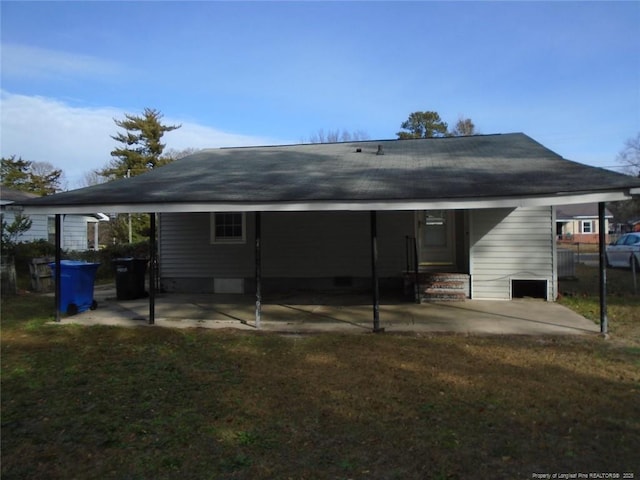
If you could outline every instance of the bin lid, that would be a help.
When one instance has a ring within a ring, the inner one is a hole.
[[[60,262],[61,266],[70,267],[74,268],[75,267],[95,266],[99,266],[100,264],[101,263],[96,263],[83,261],[69,260],[61,260]],[[51,268],[55,268],[56,264],[55,262],[52,262],[48,264]]]

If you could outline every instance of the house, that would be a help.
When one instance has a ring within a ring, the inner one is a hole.
[[[150,213],[153,223],[158,213],[158,270],[162,287],[169,292],[257,292],[256,317],[263,291],[286,289],[372,288],[376,299],[379,290],[396,289],[417,278],[422,294],[448,283],[450,274],[463,284],[464,297],[475,299],[509,299],[524,295],[554,300],[557,296],[556,206],[622,200],[640,192],[640,179],[568,161],[522,133],[408,140],[391,140],[203,150],[146,174],[23,202],[28,213],[66,214],[92,211]],[[434,285],[422,285],[423,278]]]
[[[561,205],[556,207],[556,229],[557,239],[562,242],[573,243],[586,243],[597,244],[599,240],[598,207],[598,203],[594,203],[570,205]],[[605,239],[607,244],[609,241],[609,227],[613,218],[613,214],[607,209],[605,212]]]
[[[99,214],[81,215],[72,214],[64,216],[62,223],[62,241],[61,248],[68,250],[83,251],[88,249],[88,224],[97,225],[98,221],[108,220],[107,216]],[[28,215],[32,223],[30,229],[22,234],[17,238],[17,242],[28,242],[40,240],[44,240],[54,243],[55,229],[54,214],[40,214],[36,213]],[[19,203],[32,198],[40,198],[35,194],[16,190],[0,186],[0,204],[2,220],[9,225],[15,220],[16,211],[12,210],[12,204]]]
[[[617,234],[622,234],[632,232],[640,232],[640,218],[633,218],[628,220],[624,223],[616,223],[610,228],[610,232]]]

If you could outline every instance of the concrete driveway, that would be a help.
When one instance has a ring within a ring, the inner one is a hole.
[[[464,302],[417,304],[397,299],[383,299],[380,306],[380,326],[387,332],[450,332],[470,334],[522,334],[527,335],[594,334],[599,332],[599,325],[561,305],[536,299],[523,299],[507,301],[468,300]],[[299,333],[312,332],[371,332],[373,328],[371,299],[368,295],[303,293],[286,295],[265,295],[263,299],[261,329],[267,331]],[[232,328],[255,330],[255,297],[250,295],[194,294],[170,294],[156,295],[155,326],[179,328]],[[62,323],[95,324],[130,326],[148,326],[149,302],[147,298],[123,301],[117,300],[114,287],[97,286],[94,293],[99,308],[69,317],[63,316]]]

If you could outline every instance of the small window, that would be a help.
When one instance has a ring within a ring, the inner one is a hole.
[[[241,243],[245,243],[246,239],[245,232],[245,213],[211,213],[211,243],[225,243],[230,244]]]
[[[581,221],[581,233],[594,233],[593,226],[593,221]]]
[[[424,224],[425,230],[423,233],[423,242],[426,247],[445,247],[447,244],[447,220],[450,213],[444,210],[429,210],[424,212]]]

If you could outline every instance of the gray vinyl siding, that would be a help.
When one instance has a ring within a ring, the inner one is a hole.
[[[527,280],[547,280],[547,299],[555,299],[556,287],[554,273],[554,227],[552,207],[533,207],[531,208],[474,210],[470,212],[472,299],[503,299],[507,300],[511,298],[511,283],[512,279]]]
[[[348,276],[355,277],[371,277],[371,251],[370,218],[369,212],[291,212],[289,213],[271,213],[263,214],[263,272],[265,276],[306,278]],[[404,267],[405,259],[405,236],[413,234],[413,212],[377,212],[378,238],[378,274],[383,277],[400,276]]]
[[[308,278],[371,277],[370,214],[365,212],[263,212],[261,218],[262,240],[262,275],[266,278]],[[212,285],[214,278],[252,278],[255,273],[255,217],[253,213],[246,213],[246,242],[242,244],[210,244],[210,213],[193,213],[189,214],[162,214],[160,222],[160,277],[176,279],[185,278],[201,278],[207,284],[202,288]],[[413,234],[413,212],[379,212],[377,216],[379,261],[378,274],[382,277],[400,277],[405,267],[405,236]]]
[[[87,250],[88,246],[87,229],[87,221],[85,217],[80,215],[63,215],[62,224],[62,243],[61,247],[66,250],[79,251]],[[40,215],[37,214],[28,216],[32,223],[30,229],[19,236],[17,242],[30,242],[40,240],[49,240],[48,229],[48,215]],[[4,220],[7,224],[11,224],[15,218],[15,214],[10,211],[5,211],[3,215]]]
[[[63,221],[63,243],[62,247],[66,250],[81,251],[87,250],[88,246],[88,238],[87,221],[85,217],[77,215],[65,215]]]
[[[210,230],[210,213],[172,214],[160,215],[160,273],[161,277],[182,278],[231,278],[244,277],[250,275],[254,268],[254,252],[253,215],[247,214],[247,238],[245,244],[211,245]]]

